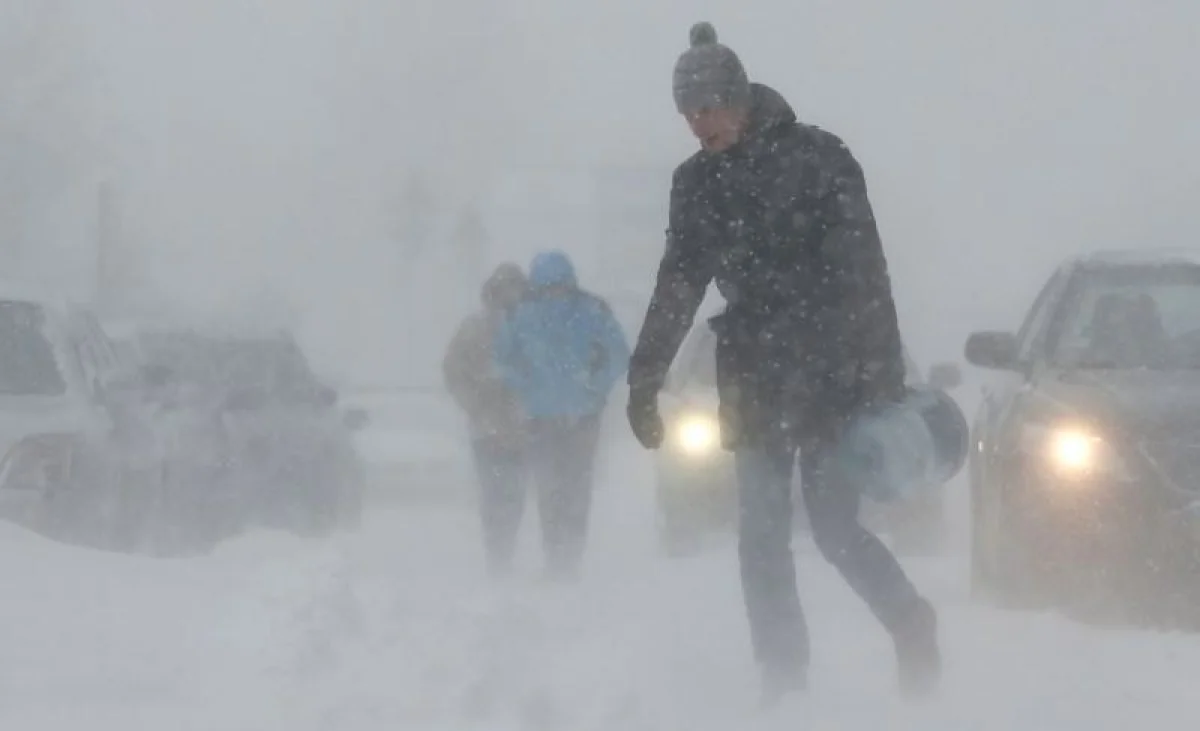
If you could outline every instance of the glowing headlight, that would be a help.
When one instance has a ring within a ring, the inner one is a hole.
[[[1060,426],[1052,428],[1033,427],[1027,428],[1024,438],[1027,449],[1037,456],[1041,457],[1045,464],[1059,476],[1071,479],[1081,479],[1097,475],[1119,475],[1123,470],[1122,462],[1107,441],[1093,430],[1083,426]]]
[[[699,456],[707,454],[713,451],[719,446],[720,436],[719,424],[715,416],[707,414],[687,414],[682,417],[674,424],[672,432],[673,442],[679,450],[690,456]]]
[[[1051,432],[1048,448],[1048,457],[1053,466],[1063,473],[1074,476],[1094,472],[1101,464],[1100,458],[1104,445],[1099,437],[1084,430],[1072,429],[1062,429]]]

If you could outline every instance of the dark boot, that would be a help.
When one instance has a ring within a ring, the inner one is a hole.
[[[893,636],[897,658],[899,687],[902,695],[912,698],[926,696],[935,691],[940,681],[942,664],[937,635],[937,615],[931,604],[927,600],[920,598]]]

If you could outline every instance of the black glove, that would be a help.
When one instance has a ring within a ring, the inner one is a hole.
[[[664,426],[658,410],[657,393],[640,389],[631,389],[627,410],[627,415],[632,431],[639,442],[647,449],[657,449],[661,446],[664,436]]]

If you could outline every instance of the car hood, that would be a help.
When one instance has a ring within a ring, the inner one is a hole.
[[[1176,371],[1132,370],[1128,371],[1079,371],[1056,374],[1040,384],[1039,390],[1044,398],[1070,412],[1077,412],[1139,430],[1183,427],[1200,431],[1200,371]]]

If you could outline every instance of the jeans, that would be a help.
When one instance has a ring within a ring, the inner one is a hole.
[[[531,429],[530,463],[537,492],[543,546],[548,571],[551,575],[563,577],[572,576],[578,572],[583,556],[586,542],[593,487],[593,469],[600,428],[599,414],[581,418],[559,419],[534,419]]]
[[[515,550],[518,531],[524,509],[527,456],[525,446],[490,437],[476,437],[471,444],[479,486],[479,507],[487,562],[490,572],[497,573],[507,571],[511,566]]]
[[[735,453],[739,500],[739,555],[744,597],[756,659],[766,673],[803,673],[809,661],[809,636],[798,594],[793,555],[790,544],[793,523],[792,479],[797,453],[788,447],[740,446]],[[893,636],[902,631],[908,618],[921,599],[889,549],[858,522],[859,494],[853,485],[838,484],[820,467],[829,452],[829,443],[813,440],[801,452],[800,465],[804,501],[817,547]]]

